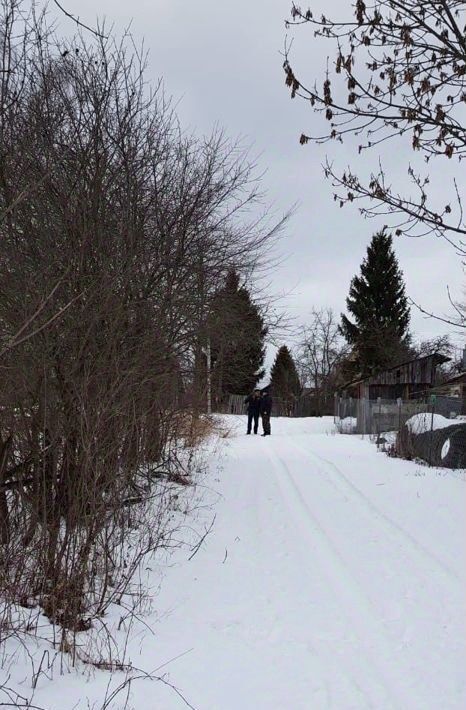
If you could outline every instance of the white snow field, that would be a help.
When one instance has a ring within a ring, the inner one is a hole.
[[[213,507],[203,509],[192,525],[202,531],[216,513],[215,526],[191,561],[189,549],[179,550],[167,566],[161,588],[154,601],[154,610],[135,625],[126,648],[126,659],[147,672],[158,668],[196,710],[457,710],[466,708],[466,576],[465,481],[452,471],[431,469],[414,463],[389,458],[368,441],[355,436],[334,434],[331,419],[272,419],[272,437],[245,436],[245,418],[229,416],[222,418],[231,432],[213,456],[203,487]],[[101,708],[107,686],[114,689],[127,676],[95,670],[82,676],[82,668],[61,673],[56,669],[38,679],[33,704],[46,710]],[[182,698],[162,682],[139,679],[131,684],[127,707],[139,710],[179,710],[188,707]],[[17,663],[9,669],[9,686],[31,698],[31,678],[26,678],[26,663],[18,652]],[[123,708],[127,695],[119,694],[106,708]],[[38,667],[45,645],[29,646]],[[160,577],[153,562],[149,571],[155,587]]]

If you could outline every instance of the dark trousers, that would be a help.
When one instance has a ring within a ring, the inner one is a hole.
[[[262,413],[262,422],[263,430],[264,434],[270,435],[271,433],[270,413]]]
[[[252,423],[254,420],[254,433],[257,434],[258,429],[259,417],[259,413],[257,412],[248,412],[248,426],[247,433],[249,434],[251,433]]]

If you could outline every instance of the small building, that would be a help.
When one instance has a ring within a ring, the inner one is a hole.
[[[339,388],[340,395],[360,399],[376,400],[378,399],[395,400],[400,398],[404,400],[423,397],[428,391],[435,387],[438,366],[447,362],[451,359],[439,353],[434,353],[402,363],[365,378],[360,378],[344,385]]]
[[[466,398],[466,372],[461,372],[453,376],[443,383],[440,389],[442,394],[452,397]]]
[[[463,371],[451,377],[446,381],[442,383],[441,387],[436,388],[436,393],[440,395],[445,401],[450,403],[452,411],[456,411],[457,414],[466,415],[466,371]]]

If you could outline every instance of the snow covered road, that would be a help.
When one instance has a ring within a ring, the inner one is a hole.
[[[464,482],[446,473],[387,458],[369,443],[355,437],[332,435],[329,420],[274,420],[274,432],[270,439],[243,435],[244,422],[235,421],[218,484],[223,496],[217,508],[216,528],[188,569],[177,569],[186,596],[177,613],[185,622],[183,644],[193,650],[173,668],[173,679],[178,679],[194,707],[207,710],[355,709],[444,710],[465,707],[465,574]],[[166,580],[160,601],[170,596],[173,577]],[[158,641],[170,642],[162,625]]]
[[[224,416],[223,423],[231,432],[211,459],[210,473],[201,485],[213,507],[200,508],[198,520],[186,522],[202,531],[216,513],[215,526],[191,561],[185,548],[167,564],[161,590],[154,599],[155,612],[146,618],[126,646],[126,658],[147,672],[159,667],[196,710],[459,710],[466,707],[465,671],[466,667],[466,577],[465,482],[450,471],[441,471],[386,457],[372,444],[355,436],[334,435],[331,419],[272,419],[272,438],[244,435],[245,418]],[[41,678],[33,701],[48,710],[101,708],[109,675],[98,671],[85,681],[74,670],[50,681]],[[180,710],[187,705],[173,690],[159,682],[140,680],[132,684],[128,708],[139,710]],[[107,709],[123,708],[121,694]],[[151,563],[153,577],[154,591],[160,578]],[[111,682],[112,687],[122,682],[117,673]]]

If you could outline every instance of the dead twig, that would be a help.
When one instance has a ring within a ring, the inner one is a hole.
[[[192,549],[192,554],[188,557],[188,561],[192,560],[192,558],[196,555],[206,538],[212,530],[216,519],[216,513],[211,522],[209,527],[206,529],[204,533],[200,539]]]

